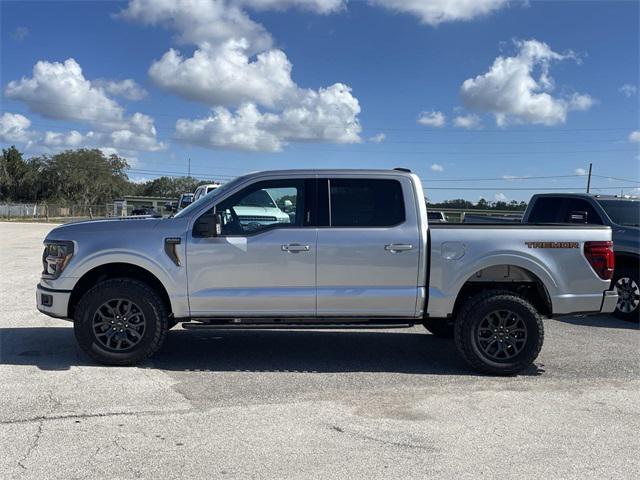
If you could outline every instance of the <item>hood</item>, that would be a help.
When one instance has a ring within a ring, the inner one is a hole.
[[[51,231],[46,238],[49,240],[72,240],[76,238],[74,237],[95,234],[117,234],[125,231],[129,235],[139,232],[148,232],[167,220],[165,219],[149,216],[131,216],[127,217],[123,217],[89,220],[68,223],[59,226]]]

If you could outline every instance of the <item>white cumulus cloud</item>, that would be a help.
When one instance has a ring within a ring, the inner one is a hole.
[[[576,175],[585,176],[587,173],[586,169],[582,168],[576,168],[574,171],[574,172]]]
[[[438,111],[430,110],[432,111],[425,111],[421,112],[418,118],[417,122],[422,125],[434,127],[441,127],[445,125],[446,121],[446,117],[442,112]]]
[[[479,116],[475,114],[469,114],[463,115],[458,116],[453,119],[453,125],[458,128],[475,129],[481,128],[482,124],[481,120]]]
[[[120,123],[123,119],[123,108],[115,101],[107,96],[103,90],[94,86],[84,77],[81,67],[72,57],[62,63],[56,62],[38,61],[33,67],[32,76],[9,82],[5,90],[5,94],[7,98],[24,102],[31,111],[50,118],[69,120],[78,120],[108,123]]]
[[[191,57],[185,58],[176,49],[171,49],[159,60],[153,63],[149,70],[150,77],[158,86],[188,99],[212,105],[223,105],[230,106],[250,101],[271,108],[288,101],[293,101],[297,92],[297,87],[291,78],[291,65],[285,53],[276,49],[266,51],[259,54],[254,59],[250,59],[249,44],[245,39],[228,41],[220,46],[197,49]]]
[[[76,148],[82,146],[86,143],[85,137],[79,132],[75,130],[67,132],[56,132],[48,131],[43,134],[40,143],[45,146],[49,147]]]
[[[629,135],[628,139],[630,142],[634,142],[636,143],[640,142],[640,130],[635,130],[637,131],[632,131]]]
[[[510,0],[369,0],[370,4],[377,5],[391,10],[397,12],[411,14],[418,17],[422,23],[434,26],[447,22],[458,21],[465,21],[473,19],[477,17],[489,14],[507,5]]]
[[[637,87],[636,85],[628,84],[624,84],[617,90],[626,97],[629,98],[637,94]]]
[[[551,63],[570,59],[577,60],[576,55],[570,51],[562,54],[555,52],[545,43],[532,39],[515,43],[519,51],[512,57],[498,56],[487,72],[464,81],[461,88],[461,97],[468,108],[494,113],[498,126],[504,126],[510,123],[525,123],[551,125],[565,123],[569,110],[588,110],[594,103],[593,98],[587,94],[575,94],[565,97],[552,95],[555,83],[550,74]]]
[[[111,89],[121,95],[142,94],[134,80],[119,82],[99,81],[93,82],[84,77],[81,66],[71,57],[62,63],[42,61],[37,62],[33,68],[31,77],[25,77],[9,82],[4,92],[8,98],[22,102],[32,111],[48,118],[88,123],[94,131],[89,132],[82,138],[94,146],[97,140],[113,146],[134,150],[138,149],[154,151],[164,149],[165,145],[157,140],[153,118],[138,112],[127,116],[123,107],[116,101],[108,96],[107,91]],[[48,136],[34,133],[42,142],[51,146],[66,144],[70,146],[84,146],[83,142],[78,143],[78,131],[73,131],[63,134],[53,134]]]
[[[321,142],[352,143],[360,141],[359,133],[361,129],[357,116],[360,112],[360,107],[356,98],[352,96],[349,87],[341,84],[337,84],[318,91],[308,90],[305,97],[300,102],[277,113],[262,113],[253,103],[246,103],[240,106],[235,113],[224,107],[215,107],[208,117],[200,119],[179,119],[176,125],[176,137],[181,141],[212,148],[232,148],[257,151],[279,152],[288,142]]]
[[[173,47],[149,67],[149,76],[158,86],[183,98],[202,103],[211,108],[211,114],[204,118],[179,120],[176,124],[176,137],[182,141],[212,148],[230,148],[261,151],[277,151],[290,142],[323,142],[348,143],[361,141],[359,134],[361,130],[357,117],[361,108],[349,87],[340,83],[316,90],[299,87],[291,78],[292,66],[284,51],[274,47],[272,37],[264,28],[249,17],[246,10],[280,10],[288,8],[298,8],[325,14],[342,9],[346,3],[336,0],[230,0],[226,1],[168,0],[132,0],[119,16],[147,24],[164,26],[177,32],[177,42],[197,45],[189,57]]]
[[[144,88],[139,85],[132,79],[126,79],[121,81],[111,80],[98,80],[91,82],[96,86],[103,88],[108,93],[114,96],[118,96],[130,100],[141,100],[149,94]]]
[[[430,166],[430,169],[435,172],[442,172],[444,171],[444,167],[442,165],[435,163]]]
[[[290,8],[298,8],[307,10],[321,14],[327,14],[342,10],[345,6],[346,0],[231,0],[234,4],[259,10],[266,10],[270,9],[279,10],[284,10]]]
[[[271,35],[259,24],[250,19],[246,12],[236,3],[229,3],[224,1],[206,0],[131,0],[126,8],[119,15],[123,18],[149,25],[161,25],[178,32],[176,40],[181,44],[190,44],[215,46],[234,38],[247,40],[252,49],[251,54],[271,47],[273,42]]]
[[[0,141],[11,143],[26,143],[30,141],[32,135],[29,129],[31,125],[31,121],[26,117],[20,114],[16,114],[5,112],[0,118]]]
[[[494,195],[495,200],[498,201],[503,202],[507,202],[508,200],[507,196],[504,193],[500,192],[499,192]]]
[[[43,131],[31,129],[31,121],[23,115],[6,112],[0,118],[0,141],[10,143],[22,144],[26,148],[32,151],[49,152],[71,148],[98,148],[105,152],[116,152],[120,150],[126,152],[129,158],[134,158],[135,152],[139,150],[148,151],[156,151],[164,149],[165,145],[157,142],[154,126],[150,117],[137,113],[132,116],[130,127],[111,131],[96,131],[92,130],[82,133],[76,130],[64,131]]]
[[[386,139],[386,135],[382,132],[380,132],[373,136],[369,137],[369,139],[368,140],[373,143],[381,143]]]

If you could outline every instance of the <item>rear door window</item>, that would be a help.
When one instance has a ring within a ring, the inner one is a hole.
[[[405,208],[401,184],[398,180],[386,179],[329,179],[330,226],[334,227],[387,227],[397,225],[405,221]]]

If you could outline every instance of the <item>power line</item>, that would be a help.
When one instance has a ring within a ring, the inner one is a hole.
[[[621,138],[608,139],[589,139],[567,140],[541,140],[531,141],[527,140],[511,142],[499,141],[486,142],[482,141],[449,141],[445,142],[441,141],[421,140],[385,140],[380,144],[418,144],[441,145],[506,145],[539,144],[574,144],[597,143],[613,143],[620,142]]]
[[[637,181],[624,178],[608,176],[593,174],[592,173],[592,177],[595,177],[607,179],[616,180],[634,183],[640,183]]]
[[[491,186],[486,186],[484,187],[423,187],[424,190],[464,190],[469,191],[492,190],[517,191],[530,191],[547,190],[560,191],[581,189],[583,187],[577,186],[553,187],[530,187],[513,187]],[[235,178],[213,174],[195,173],[195,172],[191,175],[199,175],[211,178],[213,177],[228,180]],[[173,173],[177,176],[185,176],[184,173],[178,172],[162,172],[150,170],[136,170],[136,172],[147,173]],[[617,190],[621,188],[630,188],[627,186],[609,186],[607,187],[592,187],[596,190],[609,190],[613,189]],[[421,178],[421,181],[427,183],[430,181]]]
[[[442,182],[465,181],[487,181],[491,180],[504,181],[528,180],[547,179],[567,178],[584,177],[584,175],[572,174],[568,175],[560,175],[538,176],[517,176],[505,178],[506,177],[498,177],[476,178],[472,177],[454,178],[448,178],[444,179],[440,178],[429,178],[428,181],[431,182]]]
[[[315,151],[332,151],[346,153],[358,152],[359,153],[384,154],[422,155],[462,155],[467,156],[490,155],[552,155],[575,154],[591,154],[621,152],[637,152],[636,148],[626,149],[612,149],[590,150],[542,151],[521,151],[477,152],[425,151],[401,151],[397,150],[351,149],[335,149],[319,147],[306,148],[298,145],[297,148],[308,149],[312,149]]]
[[[455,190],[474,191],[489,190],[512,191],[542,191],[551,190],[556,191],[579,190],[583,190],[584,187],[580,186],[562,187],[531,187],[533,188],[515,187],[486,186],[488,187],[423,187],[423,190]],[[590,187],[594,190],[618,190],[622,188],[630,188],[627,186],[611,186],[609,187]]]
[[[426,178],[420,177],[421,181],[427,184],[439,182],[463,182],[494,181],[511,182],[515,180],[532,180],[549,179],[572,178],[584,178],[584,175],[571,174],[573,175],[566,175],[532,176],[511,178],[495,177],[485,177],[481,178],[465,177],[442,179]],[[514,190],[562,189],[582,188],[578,186],[569,186],[556,188],[546,187],[520,187],[486,186],[484,187],[428,187],[428,189],[458,189],[463,190],[467,189],[474,190],[493,189]],[[183,170],[164,170],[130,167],[124,170],[128,173],[137,174],[160,175],[178,177],[187,177]],[[230,180],[235,178],[239,175],[222,174],[213,172],[191,172],[191,176],[211,178],[213,177],[225,180]],[[617,186],[599,187],[608,189],[631,188],[628,184],[625,186]],[[602,175],[592,175],[605,179],[618,179],[615,177],[610,177]],[[634,181],[626,179],[619,179],[639,185],[640,181]],[[244,173],[248,173],[251,169],[237,169]],[[111,171],[108,167],[97,167],[105,169],[102,171]],[[83,167],[72,167],[76,170],[81,170]],[[96,167],[90,167],[91,171],[95,171]]]

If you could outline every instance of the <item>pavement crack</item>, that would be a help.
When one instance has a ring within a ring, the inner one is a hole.
[[[117,412],[91,413],[68,414],[52,415],[48,414],[27,418],[11,420],[4,420],[0,421],[0,425],[28,424],[28,423],[75,419],[76,420],[98,418],[105,418],[123,416],[157,416],[186,414],[200,411],[197,409],[182,409],[178,410],[157,410],[137,411],[129,412],[125,411]]]
[[[27,466],[25,464],[34,451],[38,448],[40,440],[43,430],[46,416],[42,416],[38,421],[38,426],[34,438],[24,455],[19,459],[17,463],[22,469],[27,470]],[[52,391],[48,391],[47,396],[51,404],[48,415],[55,411],[62,403],[54,396]]]
[[[330,425],[331,429],[339,433],[343,433],[362,440],[369,441],[384,445],[402,448],[417,449],[431,451],[435,451],[435,449],[431,446],[408,442],[399,442],[376,437],[353,431],[348,431],[336,425]]]
[[[25,464],[34,451],[37,449],[43,430],[44,424],[44,420],[41,420],[38,425],[35,435],[32,441],[24,455],[19,459],[17,463],[23,470],[27,470],[29,468]]]

